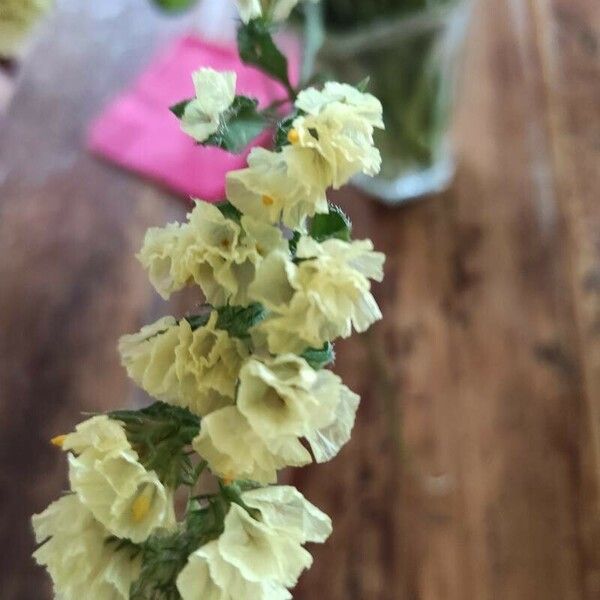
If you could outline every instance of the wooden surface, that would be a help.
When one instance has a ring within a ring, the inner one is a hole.
[[[335,369],[363,398],[353,440],[334,462],[290,475],[308,497],[334,517],[335,533],[325,546],[314,548],[315,565],[302,579],[295,597],[301,600],[597,600],[600,596],[600,207],[600,4],[593,0],[489,0],[479,3],[471,33],[457,127],[460,167],[453,189],[439,197],[392,211],[347,190],[336,197],[353,217],[357,236],[370,236],[388,256],[385,281],[376,291],[386,319],[369,334],[339,344]],[[11,107],[0,119],[0,479],[2,549],[0,584],[3,599],[42,599],[46,578],[30,561],[29,513],[40,510],[64,488],[65,464],[46,440],[70,427],[82,411],[111,408],[136,401],[116,358],[116,338],[169,309],[155,297],[133,257],[146,227],[184,216],[184,204],[150,185],[90,157],[82,149],[82,135],[89,120],[149,59],[152,49],[186,24],[184,19],[160,20],[141,1],[125,0],[96,3],[65,0],[20,71]]]

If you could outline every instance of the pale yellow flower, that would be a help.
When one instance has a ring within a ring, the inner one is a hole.
[[[225,560],[239,569],[244,578],[251,581],[272,581],[286,587],[294,587],[301,572],[312,564],[312,557],[300,544],[296,536],[282,535],[281,531],[274,529],[249,515],[247,511],[238,505],[232,504],[224,523],[224,530],[219,539],[219,550]]]
[[[289,537],[302,544],[307,542],[322,543],[328,538],[332,530],[331,519],[324,513],[311,503],[293,486],[268,486],[248,491],[242,493],[242,499],[247,506],[260,511],[260,521],[281,535]]]
[[[243,360],[248,354],[247,347],[239,340],[232,337],[225,331],[216,328],[218,313],[213,310],[207,324],[192,331],[188,322],[184,318],[179,325],[180,343],[176,350],[176,367],[179,384],[179,392],[176,403],[187,408],[194,413],[203,416],[234,401],[238,376]]]
[[[348,242],[332,239],[319,243],[308,237],[301,237],[297,249],[297,257],[303,260],[297,266],[285,254],[275,252],[268,256],[262,264],[250,289],[250,293],[253,299],[264,304],[271,312],[271,316],[253,329],[259,345],[264,338],[272,353],[301,352],[308,347],[319,348],[326,342],[338,337],[349,337],[353,328],[359,332],[365,331],[373,322],[381,318],[381,313],[370,291],[370,279],[380,281],[383,275],[382,266],[385,258],[383,254],[374,252],[370,240]]]
[[[69,479],[73,490],[81,501],[110,533],[120,538],[126,538],[136,542],[144,542],[155,529],[172,527],[174,523],[174,513],[172,493],[165,488],[154,471],[148,471],[138,460],[138,455],[128,443],[122,425],[106,416],[96,416],[78,425],[75,432],[66,436],[62,445],[63,449],[74,451],[69,456]]]
[[[336,456],[344,445],[349,441],[354,424],[360,397],[344,385],[340,381],[337,390],[337,397],[335,417],[330,424],[310,432],[306,436],[316,462],[321,463],[327,462]]]
[[[122,363],[130,377],[147,392],[157,398],[167,402],[176,402],[179,392],[179,382],[175,362],[175,352],[180,343],[180,333],[178,324],[174,317],[169,316],[162,318],[150,325],[145,326],[136,334],[125,335],[120,338],[118,347]]]
[[[302,466],[311,462],[310,454],[294,436],[281,436],[267,446],[265,442],[250,426],[247,420],[234,405],[213,412],[202,420],[200,433],[194,440],[192,444],[197,453],[207,461],[212,472],[225,479],[248,479],[263,483],[272,483],[276,481],[277,471],[286,466]]]
[[[203,416],[234,401],[236,384],[240,367],[248,352],[246,345],[241,341],[230,336],[227,331],[216,328],[219,313],[212,311],[206,324],[193,330],[188,321],[183,318],[178,324],[172,316],[161,319],[154,324],[143,328],[140,333],[121,337],[119,344],[122,362],[131,378],[148,393],[158,399],[187,408],[195,414]]]
[[[202,420],[200,434],[193,442],[193,447],[208,463],[214,473],[225,479],[249,479],[264,483],[275,482],[277,470],[288,466],[303,466],[312,460],[299,438],[306,438],[318,463],[330,460],[349,439],[359,398],[342,384],[339,377],[327,370],[314,371],[301,357],[288,354],[264,359],[250,358],[241,369],[237,405],[215,411]]]
[[[183,239],[183,250],[181,256],[181,267],[202,289],[208,301],[217,307],[227,303],[244,306],[249,303],[247,292],[248,287],[254,278],[257,267],[266,255],[273,250],[287,248],[287,243],[278,229],[258,221],[248,216],[243,216],[240,225],[224,217],[215,206],[199,203],[190,216],[188,237]]]
[[[3,0],[0,3],[0,57],[10,58],[18,54],[20,48],[29,32],[35,25],[48,11],[53,4],[53,0]]]
[[[202,68],[192,74],[196,97],[186,105],[180,121],[180,125],[182,130],[199,142],[203,142],[219,129],[221,114],[229,108],[235,99],[236,76],[235,72],[218,72],[210,68]]]
[[[348,440],[353,426],[359,398],[345,386],[337,375],[327,370],[314,371],[301,357],[290,354],[260,360],[255,358],[248,360],[240,372],[240,383],[238,395],[238,407],[253,430],[268,448],[278,444],[282,435],[307,438],[317,462],[324,462],[334,457]]]
[[[177,588],[183,600],[235,600],[239,599],[266,600],[288,600],[292,597],[285,587],[270,581],[263,581],[249,580],[244,577],[238,568],[224,559],[220,552],[218,539],[203,546],[189,556],[187,563],[177,577]]]
[[[183,229],[178,248],[178,256],[176,266],[180,273],[179,280],[194,281],[201,288],[208,302],[216,306],[228,303],[243,304],[246,283],[254,276],[254,255],[244,242],[242,229],[239,224],[225,217],[218,208],[207,203],[199,202],[188,216],[188,224]]]
[[[276,249],[282,250],[287,248],[287,243],[278,229],[247,216],[243,217],[240,224],[225,217],[216,206],[199,201],[188,217],[188,222],[176,229],[172,225],[166,233],[153,229],[147,236],[139,256],[141,262],[150,273],[161,274],[150,279],[155,287],[157,281],[166,283],[156,288],[165,299],[172,292],[180,289],[190,282],[195,282],[202,290],[208,301],[215,306],[221,306],[227,303],[244,306],[248,304],[247,288],[253,279],[257,268],[265,255]],[[176,239],[174,244],[171,234],[175,232]]]
[[[374,129],[383,127],[380,102],[371,95],[362,93],[348,86],[337,84],[326,86],[322,92],[310,88],[300,93],[295,105],[308,114],[295,118],[288,138],[294,146],[313,149],[327,162],[331,172],[331,183],[336,189],[347,183],[352,176],[360,172],[370,175],[378,174],[381,164],[380,152],[373,146],[373,137]]]
[[[317,213],[328,213],[328,207],[325,191],[330,182],[330,173],[328,165],[319,154],[308,148],[286,146],[279,152],[273,152],[260,148],[253,149],[248,159],[248,168],[230,172],[227,176],[227,194],[229,201],[244,214],[269,223],[276,223],[280,220],[291,229],[303,229],[306,217],[310,217]]]
[[[277,486],[243,493],[242,498],[247,505],[258,512],[252,516],[242,507],[232,504],[224,522],[224,530],[219,538],[200,548],[189,557],[188,562],[178,577],[177,586],[184,600],[194,600],[198,598],[234,600],[244,598],[255,600],[285,600],[292,597],[286,589],[294,586],[303,570],[311,565],[312,557],[302,546],[306,541],[323,542],[331,533],[331,523],[328,517],[311,504],[295,489],[287,486]]]
[[[47,569],[53,581],[55,597],[64,600],[80,600],[84,598],[92,598],[96,600],[128,600],[131,585],[139,577],[141,566],[141,557],[133,557],[129,548],[118,549],[119,540],[109,541],[112,536],[93,516],[89,509],[83,505],[75,493],[63,497],[49,506],[43,513],[33,516],[32,520],[36,541],[42,544],[33,555],[37,563]]]
[[[182,232],[180,223],[171,223],[162,228],[158,227],[150,228],[146,231],[142,248],[136,256],[148,273],[150,282],[163,299],[168,299],[171,294],[181,289],[186,285],[188,277],[181,278],[175,263],[178,257],[177,247]]]
[[[325,83],[323,89],[308,88],[300,92],[295,102],[296,107],[310,115],[318,115],[329,104],[336,102],[342,103],[352,107],[360,117],[365,119],[373,128],[384,128],[381,102],[372,94],[361,92],[352,85],[330,81]]]

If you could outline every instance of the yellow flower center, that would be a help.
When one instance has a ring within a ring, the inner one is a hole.
[[[62,448],[62,447],[67,436],[66,434],[62,434],[54,437],[50,440],[51,444],[57,447]]]
[[[140,495],[136,498],[131,507],[131,511],[134,522],[138,523],[142,521],[147,515],[150,509],[152,497],[152,488],[147,487]]]
[[[289,130],[287,138],[290,143],[294,144],[298,143],[299,139],[299,135],[296,129],[293,128]]]
[[[262,202],[264,206],[269,207],[267,206],[271,206],[274,204],[274,200],[271,196],[267,195],[263,195],[262,198]]]
[[[224,238],[220,243],[220,245],[224,248],[228,249],[230,245],[230,241],[228,239]]]

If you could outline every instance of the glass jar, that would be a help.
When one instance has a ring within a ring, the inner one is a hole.
[[[359,29],[340,32],[329,29],[325,22],[325,38],[319,54],[320,66],[338,80],[356,84],[368,74],[370,78],[368,90],[382,101],[386,130],[376,132],[376,143],[382,154],[382,169],[377,177],[358,176],[352,183],[387,203],[396,204],[444,190],[451,182],[455,169],[450,133],[458,73],[471,9],[471,0],[456,0],[415,13],[365,25]]]

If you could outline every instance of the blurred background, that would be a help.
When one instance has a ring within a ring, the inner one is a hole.
[[[334,519],[334,533],[326,545],[312,548],[315,562],[293,595],[300,600],[596,600],[600,598],[600,116],[600,3],[596,0],[320,0],[283,36],[299,76],[314,67],[353,84],[370,75],[370,90],[383,100],[387,130],[378,140],[384,159],[382,175],[331,195],[353,219],[355,237],[370,237],[387,256],[385,282],[374,289],[385,317],[370,333],[338,343],[335,370],[363,398],[352,440],[334,462],[284,474]],[[181,314],[187,309],[185,293],[166,305],[156,296],[134,257],[147,227],[184,218],[191,194],[219,197],[219,189],[205,187],[212,170],[231,164],[195,153],[170,115],[157,130],[149,125],[166,115],[167,100],[191,83],[187,64],[231,60],[236,14],[227,0],[204,0],[187,11],[166,11],[147,0],[59,0],[21,42],[15,38],[31,18],[9,24],[12,0],[0,0],[0,195],[0,587],[3,600],[50,599],[49,580],[30,558],[34,545],[28,521],[66,487],[66,461],[47,440],[72,428],[84,413],[140,405],[148,400],[128,382],[115,350],[118,337],[165,313]],[[275,93],[259,80],[250,82],[267,95]],[[31,11],[43,13],[44,1],[36,0]]]

